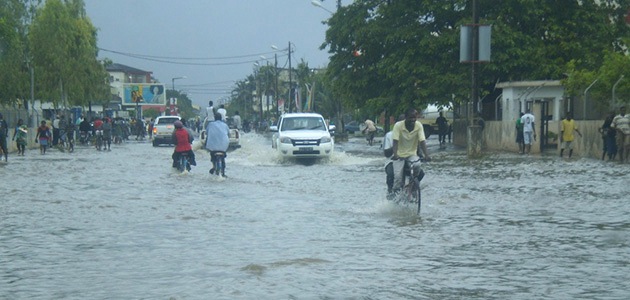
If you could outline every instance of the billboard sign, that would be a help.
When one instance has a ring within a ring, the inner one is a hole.
[[[166,105],[166,101],[165,88],[164,84],[156,83],[130,83],[123,86],[124,90],[123,105],[136,105],[136,103],[139,105]]]

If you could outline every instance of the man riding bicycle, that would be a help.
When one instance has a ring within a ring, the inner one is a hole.
[[[217,170],[216,161],[218,152],[223,155],[223,159],[228,156],[226,155],[229,145],[229,128],[227,124],[221,120],[221,114],[215,112],[214,117],[214,121],[210,121],[207,125],[206,130],[206,143],[205,148],[210,151],[211,159],[213,165],[209,172],[212,174],[216,171],[218,175],[220,171],[222,176],[225,177],[224,168],[221,170]]]
[[[417,119],[417,111],[411,107],[405,114],[405,120],[397,122],[393,127],[391,137],[393,142],[392,145],[392,168],[385,167],[388,174],[387,186],[388,184],[388,193],[391,194],[400,188],[404,175],[403,173],[405,164],[410,164],[412,172],[420,182],[424,174],[421,168],[420,156],[422,151],[424,161],[430,161],[431,159],[428,153],[423,126]],[[395,179],[390,181],[389,178]]]

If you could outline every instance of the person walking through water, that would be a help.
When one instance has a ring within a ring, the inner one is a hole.
[[[51,132],[45,121],[41,121],[40,125],[37,130],[36,139],[36,143],[38,142],[40,145],[40,154],[45,154],[51,139]]]
[[[16,141],[18,151],[18,155],[20,156],[24,156],[27,143],[27,136],[28,130],[26,125],[23,124],[18,127],[14,137]]]
[[[522,118],[524,114],[522,111],[516,121],[515,127],[516,131],[516,143],[518,144],[519,150],[519,154],[524,154],[524,146],[525,148],[524,142],[524,138]]]
[[[448,130],[448,120],[443,116],[443,112],[441,111],[440,110],[438,118],[436,119],[436,123],[438,126],[438,135],[439,141],[441,148],[446,142],[446,137]]]
[[[560,156],[562,159],[565,149],[569,149],[569,158],[571,158],[573,151],[574,131],[577,132],[580,137],[582,137],[582,135],[575,124],[575,122],[572,118],[572,113],[567,113],[565,119],[561,123],[561,128],[560,141],[562,145],[561,147]]]
[[[111,151],[112,130],[113,128],[111,120],[108,116],[103,119],[105,120],[102,126],[103,132],[103,150],[107,149],[107,151]]]
[[[628,157],[630,153],[630,115],[626,114],[626,106],[621,106],[619,110],[620,113],[613,119],[612,126],[616,131],[618,152],[622,163],[628,161],[630,158]]]
[[[8,160],[8,151],[7,144],[8,130],[8,126],[7,122],[3,119],[3,115],[1,113],[0,116],[0,149],[1,149],[4,156],[4,159],[6,163]]]
[[[365,128],[363,129],[362,133],[366,134],[367,131],[367,133],[366,140],[367,138],[368,145],[372,146],[373,144],[374,137],[377,130],[374,124],[374,122],[369,119],[366,119],[364,123],[365,124]]]
[[[531,150],[531,146],[536,139],[535,124],[535,118],[533,114],[532,115],[529,109],[525,113],[521,118],[521,122],[523,125],[524,149],[526,154],[530,154]]]
[[[604,160],[607,154],[609,161],[614,160],[617,153],[616,136],[616,130],[610,126],[612,126],[612,122],[615,116],[614,112],[611,112],[606,118],[601,128],[599,128],[599,131],[602,135],[603,140],[604,144],[602,156],[602,160]]]

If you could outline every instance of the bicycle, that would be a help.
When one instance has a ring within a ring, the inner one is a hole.
[[[225,177],[225,159],[226,153],[224,152],[219,151],[219,152],[214,153],[214,159],[215,171],[218,177],[219,176]]]
[[[95,130],[95,136],[96,134],[95,142],[95,146],[98,151],[102,151],[101,150],[103,146],[103,130]]]
[[[90,132],[86,131],[81,131],[80,136],[80,141],[81,145],[88,146],[90,146],[92,138],[92,136]]]
[[[187,152],[182,152],[181,154],[180,152],[179,158],[177,164],[177,170],[181,173],[183,173],[186,169],[186,171],[190,171],[191,170],[191,166],[189,161],[188,154]]]
[[[71,153],[74,151],[74,144],[73,139],[71,135],[72,134],[71,132],[69,135],[67,131],[63,131],[60,137],[59,144],[59,149],[64,152],[67,151]]]
[[[421,157],[417,160],[413,161],[406,159],[398,159],[404,161],[403,172],[403,176],[398,189],[397,190],[398,194],[396,198],[396,202],[417,203],[417,213],[419,214],[421,211],[421,189],[420,182],[424,176],[424,172],[421,168],[417,168],[415,171],[412,167],[415,162],[422,161]]]

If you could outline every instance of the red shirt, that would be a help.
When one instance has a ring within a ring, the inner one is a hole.
[[[103,124],[103,121],[99,119],[95,120],[93,125],[95,130],[100,130]]]
[[[190,144],[189,140],[189,136],[187,130],[184,128],[180,128],[175,130],[175,139],[176,143],[175,152],[184,152],[192,150],[191,144]]]

